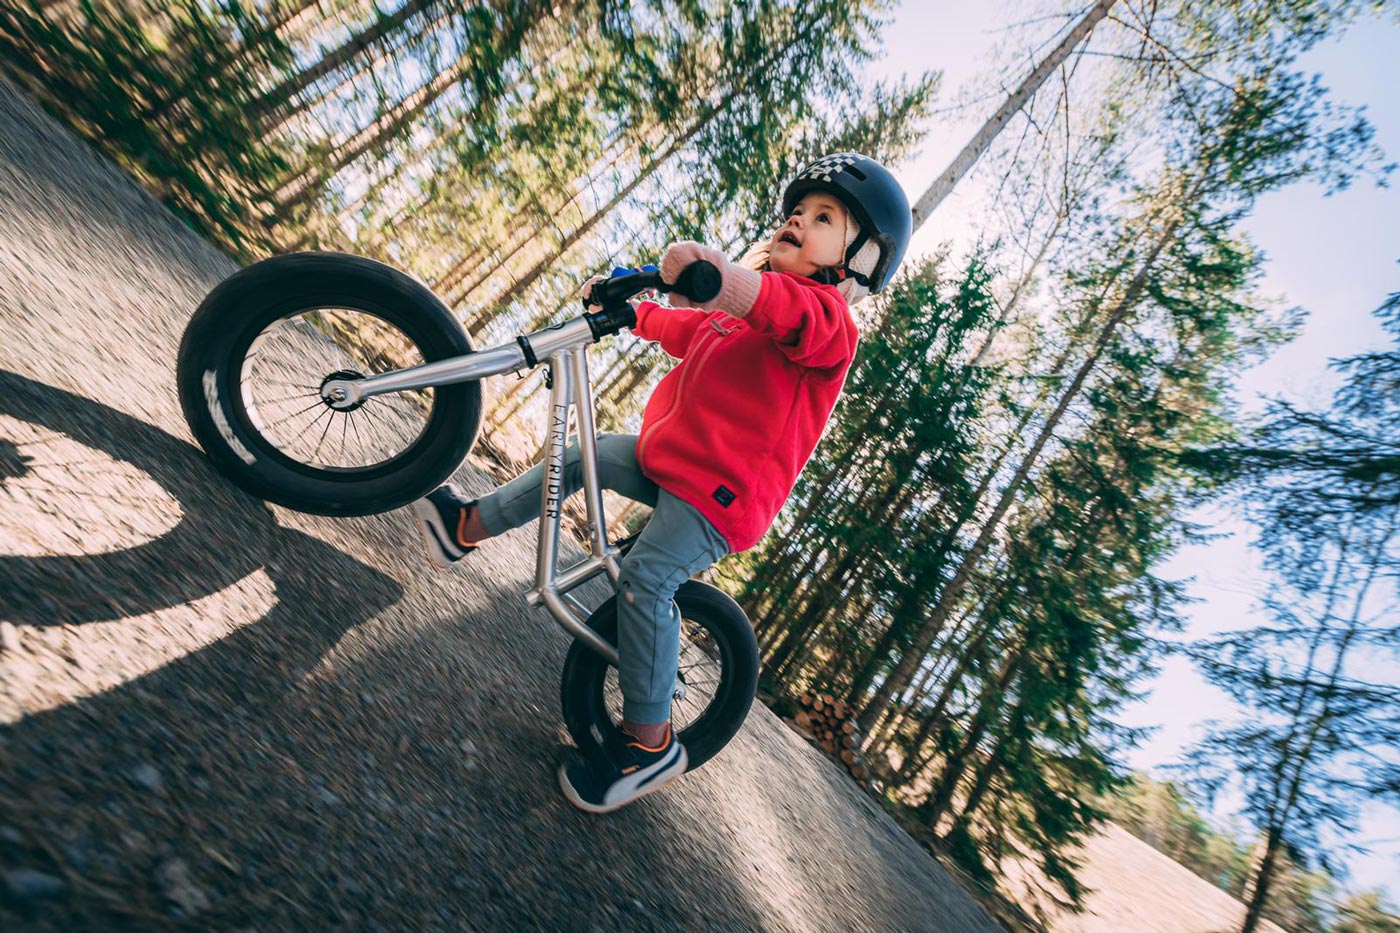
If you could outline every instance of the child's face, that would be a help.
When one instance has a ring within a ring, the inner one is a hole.
[[[820,270],[841,265],[844,258],[847,212],[843,204],[833,196],[820,192],[810,192],[797,203],[787,221],[775,234],[770,243],[769,268],[777,272],[790,272],[811,277]]]

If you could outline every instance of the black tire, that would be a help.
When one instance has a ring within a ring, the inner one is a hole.
[[[363,411],[340,413],[319,402],[319,385],[304,382],[349,371],[362,375],[469,354],[470,342],[446,306],[422,284],[387,265],[347,254],[309,252],[274,257],[241,270],[215,287],[201,304],[186,329],[178,355],[177,382],[184,414],[196,439],[216,468],[234,483],[257,497],[303,512],[339,516],[369,515],[406,505],[436,487],[462,462],[476,438],[481,416],[481,389],[473,382],[367,399]],[[284,383],[297,393],[276,401],[292,407],[311,401],[302,418],[325,418],[322,443],[338,417],[342,461],[337,466],[318,462],[320,444],[303,460],[289,454],[275,437],[276,424],[247,385],[257,366],[264,366],[265,334],[276,332],[285,358],[305,367],[301,381]],[[346,467],[344,457],[351,426],[371,436],[362,446],[390,451],[379,460]],[[359,332],[342,328],[346,320],[370,322],[381,343],[342,335]],[[361,361],[364,365],[316,375],[319,357],[329,361],[337,357]]]
[[[683,619],[680,683],[686,684],[688,656],[695,652],[717,666],[717,684],[703,709],[697,709],[693,718],[686,717],[683,700],[675,702],[672,721],[689,757],[689,770],[697,769],[721,750],[742,726],[756,693],[759,668],[758,648],[752,628],[742,609],[724,591],[692,579],[681,585],[674,598]],[[561,701],[564,720],[575,743],[586,754],[610,728],[615,728],[620,717],[614,668],[590,648],[578,641],[572,643],[565,661],[561,683]],[[614,646],[617,642],[616,596],[599,606],[586,623]],[[687,692],[702,686],[695,670],[704,671],[703,660],[696,660],[690,671]],[[695,641],[686,636],[689,631],[702,633]]]

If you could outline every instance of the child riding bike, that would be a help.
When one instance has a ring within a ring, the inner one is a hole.
[[[672,598],[682,582],[727,555],[753,547],[772,524],[821,436],[855,356],[859,333],[848,306],[884,288],[898,268],[913,228],[906,195],[886,167],[866,156],[848,152],[825,156],[805,168],[786,186],[782,198],[783,226],[736,264],[720,252],[694,242],[674,243],[660,259],[661,278],[671,284],[692,263],[705,259],[720,271],[722,286],[714,299],[671,309],[647,300],[636,305],[635,335],[655,341],[681,362],[663,378],[645,408],[640,435],[604,434],[597,439],[601,485],[654,508],[652,515],[621,563],[618,584],[618,672],[623,701],[622,727],[589,756],[559,768],[560,786],[570,803],[589,812],[606,813],[660,788],[687,771],[687,754],[671,728],[671,701],[676,679],[681,619]],[[544,463],[475,501],[449,483],[412,505],[429,557],[442,567],[460,560],[486,540],[539,517]],[[566,453],[560,499],[579,489],[583,481],[577,444]]]

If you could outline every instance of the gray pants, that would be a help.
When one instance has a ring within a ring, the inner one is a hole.
[[[635,456],[637,435],[601,434],[597,437],[601,486],[653,507],[653,513],[633,547],[621,561],[618,594],[619,678],[626,720],[643,725],[668,721],[679,656],[680,614],[672,598],[681,584],[693,574],[710,566],[729,552],[726,540],[698,510],[657,486],[641,472]],[[479,500],[478,513],[483,526],[494,536],[540,517],[543,462]],[[562,498],[582,488],[582,469],[577,443],[566,448]]]

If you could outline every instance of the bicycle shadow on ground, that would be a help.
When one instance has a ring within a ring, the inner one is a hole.
[[[192,446],[112,408],[10,372],[0,371],[0,415],[44,429],[43,441],[57,436],[149,475],[178,503],[178,521],[170,531],[130,547],[92,555],[0,555],[0,620],[35,630],[4,651],[9,677],[41,676],[56,670],[44,645],[51,628],[68,626],[69,643],[82,642],[87,626],[121,622],[128,648],[139,653],[158,641],[173,660],[115,686],[103,682],[106,671],[75,654],[67,657],[79,682],[95,680],[94,695],[33,715],[0,731],[1,824],[24,828],[36,813],[61,813],[64,802],[32,797],[57,792],[71,804],[88,798],[85,776],[127,784],[133,768],[154,787],[160,767],[181,759],[182,747],[204,751],[210,732],[236,732],[285,700],[345,634],[402,597],[399,583],[306,534],[277,526],[270,508],[211,478],[201,454]],[[211,644],[179,644],[190,625],[169,625],[164,617],[258,575],[270,582],[270,592],[235,607],[232,632],[225,626]],[[56,502],[85,494],[54,479],[61,470],[72,476],[73,463],[46,462],[40,444],[0,443],[5,478],[12,481],[32,480],[27,498],[51,492]],[[196,777],[212,763],[181,762]],[[73,519],[58,510],[47,517],[60,524]],[[22,539],[12,526],[5,538]]]
[[[163,637],[169,618],[261,577],[272,591],[241,607],[243,624],[118,684],[54,703],[0,730],[0,868],[40,870],[67,886],[58,897],[25,897],[0,889],[0,928],[150,928],[190,920],[213,928],[372,926],[376,917],[400,927],[539,929],[759,927],[763,921],[726,876],[729,866],[687,849],[712,828],[661,799],[603,823],[567,807],[553,781],[560,736],[555,687],[566,641],[536,617],[547,642],[521,637],[520,579],[479,585],[468,627],[447,600],[376,640],[373,650],[343,659],[334,650],[348,630],[381,615],[404,596],[397,581],[308,535],[277,525],[270,509],[217,479],[194,447],[106,405],[0,370],[0,417],[42,430],[0,440],[0,482],[27,482],[29,501],[53,487],[52,521],[64,521],[68,493],[57,473],[73,467],[35,445],[58,435],[86,449],[110,471],[111,460],[151,477],[176,504],[159,534],[101,554],[0,555],[0,618],[19,626],[27,641],[118,626],[136,648]],[[0,665],[30,652],[23,642],[0,653]]]
[[[24,439],[0,437],[0,484],[27,484],[28,511],[17,514],[13,495],[3,522],[53,525],[52,537],[77,541],[76,553],[53,555],[0,553],[0,617],[18,625],[42,627],[127,618],[182,605],[215,594],[262,568],[290,593],[278,596],[279,602],[293,601],[307,581],[282,571],[284,566],[325,564],[325,576],[365,592],[370,612],[402,595],[393,580],[334,551],[312,537],[278,526],[269,507],[219,481],[211,482],[209,468],[198,449],[144,422],[89,399],[0,370],[0,415],[38,428]],[[110,546],[89,554],[85,542],[110,531],[109,522],[145,518],[162,503],[151,492],[131,489],[130,482],[98,488],[103,473],[118,465],[132,467],[137,475],[152,478],[164,493],[173,526],[154,537],[145,533],[134,546]],[[75,514],[69,510],[88,500],[102,500],[99,510]],[[61,460],[51,456],[55,443],[68,442]]]
[[[0,370],[0,414],[39,427],[155,479],[178,506],[178,521],[169,531],[131,546],[102,553],[67,555],[0,555],[0,620],[41,630],[57,626],[80,627],[93,623],[135,619],[120,633],[144,643],[178,639],[189,632],[150,615],[199,603],[261,572],[270,582],[271,594],[230,607],[247,622],[199,652],[205,668],[188,686],[189,700],[204,708],[235,704],[249,710],[279,697],[312,668],[346,631],[398,600],[404,592],[396,581],[306,534],[278,526],[268,507],[211,478],[201,455],[193,446],[141,421],[86,398]],[[45,465],[41,441],[28,446],[5,442],[6,475],[13,481],[32,476]],[[94,493],[40,478],[38,492],[72,503]],[[72,525],[76,519],[56,504],[41,521]],[[74,462],[46,464],[51,471],[74,472]],[[190,644],[162,646],[188,658]],[[101,527],[76,528],[80,541]],[[84,658],[70,655],[68,661],[81,668]],[[179,667],[161,676],[170,681]]]

